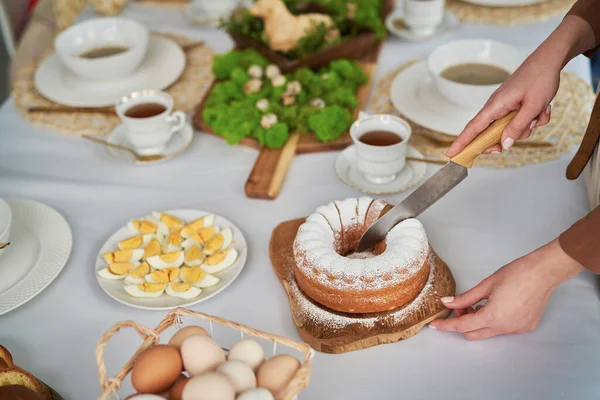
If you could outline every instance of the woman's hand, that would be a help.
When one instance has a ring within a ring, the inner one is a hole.
[[[559,245],[558,240],[554,240],[541,248],[501,268],[472,289],[460,295],[442,298],[445,306],[454,310],[454,318],[435,320],[428,325],[432,328],[463,333],[468,340],[478,340],[501,334],[522,333],[534,330],[537,326],[552,292],[559,284],[577,275],[583,268],[566,254]],[[473,308],[474,305],[487,298],[487,303]]]

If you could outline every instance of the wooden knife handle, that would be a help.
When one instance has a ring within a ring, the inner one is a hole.
[[[504,117],[494,121],[458,154],[451,159],[451,161],[467,168],[472,167],[474,160],[485,150],[494,145],[499,143],[503,132],[508,123],[513,119],[517,112],[518,111],[512,111]]]

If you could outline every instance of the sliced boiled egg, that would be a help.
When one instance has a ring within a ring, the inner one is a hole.
[[[118,243],[119,250],[130,250],[142,248],[146,247],[149,243],[156,235],[150,234],[146,234],[144,235],[139,235],[128,238],[123,240]]]
[[[201,288],[206,288],[211,287],[217,285],[220,281],[220,279],[213,275],[207,274],[204,278],[197,282],[193,284],[193,286]]]
[[[220,279],[214,276],[208,274],[199,267],[183,267],[181,273],[181,277],[183,282],[191,284],[196,287],[203,288],[210,287],[215,285],[219,283]]]
[[[127,225],[128,230],[133,233],[139,233],[143,235],[148,234],[155,234],[159,232],[164,235],[168,234],[169,230],[167,226],[163,223],[157,220],[141,219],[137,219],[130,221]]]
[[[169,233],[169,234],[166,239],[165,245],[164,248],[165,252],[172,252],[181,250],[184,239],[181,235],[181,231],[179,230],[174,230]]]
[[[233,264],[236,260],[238,255],[236,250],[230,247],[229,249],[217,251],[206,259],[201,267],[203,271],[212,274],[219,272],[227,268]]]
[[[211,226],[213,227],[202,228],[196,232],[190,235],[181,245],[186,249],[194,244],[205,244],[214,236],[219,232],[219,228],[216,226]]]
[[[166,293],[171,296],[180,298],[185,299],[191,299],[196,297],[200,295],[202,291],[201,289],[194,287],[190,284],[186,283],[180,283],[169,283],[166,288]]]
[[[125,279],[129,272],[133,269],[138,267],[140,263],[138,262],[136,263],[112,263],[107,267],[98,271],[99,276],[105,279],[117,280],[121,279]]]
[[[211,238],[207,241],[204,247],[204,253],[209,255],[219,250],[224,250],[230,246],[232,242],[233,235],[231,229],[227,228],[222,231]]]
[[[197,266],[201,265],[205,258],[205,256],[202,252],[201,247],[197,244],[193,244],[185,250],[184,257],[184,261],[185,265],[190,266]]]
[[[183,224],[182,220],[175,216],[166,213],[154,212],[153,211],[152,216],[153,218],[165,224],[169,230],[178,229],[180,229],[183,225]]]
[[[135,285],[129,285],[125,286],[125,291],[132,296],[137,297],[142,297],[151,298],[160,297],[164,292],[167,285],[165,284],[157,284],[145,282],[141,284]]]
[[[215,216],[211,214],[205,216],[191,222],[184,226],[181,230],[181,234],[184,238],[188,238],[194,233],[203,228],[210,227],[214,224]]]
[[[146,282],[145,276],[151,273],[151,268],[147,262],[142,262],[138,267],[131,270],[125,279],[125,284],[133,284],[131,285],[140,284]]]
[[[145,260],[150,264],[150,266],[157,269],[174,268],[180,267],[184,261],[184,251],[177,251],[149,257]]]
[[[144,248],[143,257],[145,259],[149,257],[160,255],[162,250],[161,244],[157,238],[152,238],[154,239],[151,239],[147,246]]]
[[[160,270],[147,274],[145,277],[145,281],[151,283],[163,283],[176,282],[179,280],[181,269],[179,268],[168,268]]]
[[[134,249],[132,250],[117,250],[113,253],[109,252],[105,253],[102,257],[110,264],[114,263],[133,262],[140,261],[144,254],[144,250],[140,249]]]

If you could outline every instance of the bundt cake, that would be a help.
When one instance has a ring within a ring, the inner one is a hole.
[[[364,231],[379,218],[387,203],[366,197],[336,201],[320,207],[299,228],[293,247],[295,279],[303,292],[319,304],[334,310],[350,313],[367,313],[387,311],[402,306],[417,296],[427,281],[429,274],[429,244],[422,224],[417,219],[408,219],[395,226],[388,234],[385,241],[373,251],[361,253],[354,252]]]

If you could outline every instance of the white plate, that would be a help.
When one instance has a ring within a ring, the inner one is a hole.
[[[42,291],[54,280],[65,265],[69,257],[72,246],[72,235],[69,225],[62,215],[52,208],[36,201],[21,199],[6,199],[12,211],[11,245],[7,247],[0,261],[0,315],[9,312],[30,300]]]
[[[238,253],[238,258],[230,267],[214,275],[220,279],[219,283],[213,287],[203,288],[200,296],[188,300],[169,296],[165,294],[157,298],[139,298],[131,296],[125,291],[123,280],[110,280],[99,278],[97,271],[106,267],[107,263],[102,256],[105,252],[111,252],[117,249],[118,242],[129,237],[134,236],[125,226],[112,235],[102,247],[97,255],[94,273],[101,287],[109,296],[123,304],[142,309],[155,310],[167,310],[177,307],[188,307],[206,300],[212,297],[226,288],[236,279],[241,272],[246,262],[247,256],[247,243],[241,231],[232,223],[223,217],[216,215],[214,224],[222,228],[230,228],[233,233],[233,241],[232,246]],[[189,222],[211,213],[198,210],[169,210],[164,212],[176,216],[185,221]]]
[[[179,78],[185,68],[186,61],[184,52],[178,44],[167,38],[152,36],[150,40],[148,52],[139,68],[130,77],[108,81],[97,81],[87,80],[76,75],[63,65],[56,54],[52,54],[45,59],[36,71],[34,81],[36,89],[45,97],[54,102],[73,107],[103,107],[115,105],[120,98],[134,91],[147,90],[161,90],[169,86]]]
[[[404,13],[402,9],[397,9],[386,18],[385,23],[388,30],[395,35],[404,39],[411,41],[427,40],[436,37],[449,33],[459,25],[459,22],[455,15],[448,11],[444,12],[444,17],[440,25],[438,25],[433,33],[426,35],[420,35],[416,34],[407,27],[400,29],[393,25],[393,21],[397,19],[402,19]]]
[[[167,146],[164,151],[159,154],[166,157],[157,161],[140,161],[136,159],[134,155],[126,151],[107,146],[107,150],[110,155],[125,162],[142,164],[145,163],[152,163],[165,161],[177,156],[188,148],[193,140],[194,134],[192,126],[187,122],[180,131],[175,132],[167,144]],[[124,125],[120,125],[108,135],[107,140],[110,143],[116,144],[132,148],[134,147],[127,142],[125,135],[125,129]]]
[[[542,3],[549,0],[461,0],[464,2],[480,6],[495,7],[517,7],[528,6],[536,4]]]
[[[395,180],[387,184],[373,184],[367,181],[356,167],[356,149],[354,144],[342,151],[336,161],[335,166],[336,174],[341,181],[350,187],[354,189],[365,193],[377,195],[398,193],[406,190],[418,184],[425,178],[427,167],[425,163],[412,161],[407,161],[405,167],[397,176]],[[407,155],[413,157],[424,158],[423,154],[409,145]]]
[[[449,135],[458,136],[470,120],[480,111],[476,109],[471,110],[460,107],[447,101],[438,91],[435,87],[429,74],[425,61],[421,61],[410,66],[398,74],[394,79],[390,88],[390,99],[395,108],[406,118],[423,127]]]

